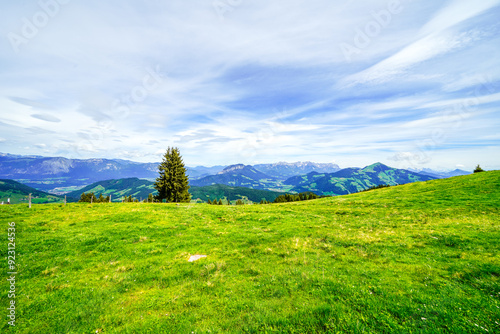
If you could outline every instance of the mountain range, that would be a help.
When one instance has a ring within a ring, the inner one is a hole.
[[[349,168],[343,169],[334,173],[322,173],[312,172],[305,175],[292,177],[286,180],[284,184],[293,186],[291,192],[301,192],[310,191],[318,194],[327,195],[342,195],[361,191],[375,186],[384,185],[395,185],[435,179],[436,177],[415,173],[407,170],[392,168],[380,163],[376,163],[362,168]]]
[[[6,154],[0,154],[0,178],[13,179],[34,188],[55,193],[63,193],[76,188],[88,185],[94,182],[109,179],[125,178],[129,177],[148,178],[155,178],[158,174],[157,170],[158,164],[152,163],[138,163],[125,160],[113,159],[70,159],[59,157],[21,156]]]
[[[242,188],[263,191],[274,191],[274,194],[259,194],[258,202],[263,198],[270,200],[285,192],[299,193],[304,192],[313,192],[319,195],[341,195],[356,192],[380,185],[394,185],[435,179],[435,177],[424,175],[401,169],[392,168],[380,163],[376,163],[363,168],[346,168],[333,173],[319,173],[314,171],[304,175],[294,176],[282,181],[260,172],[252,166],[240,164],[229,166],[215,175],[211,175],[197,180],[190,181],[190,191],[194,200],[198,198],[204,200],[231,196],[231,189]],[[97,182],[78,190],[67,193],[68,197],[78,199],[82,192],[93,192],[104,196],[111,195],[113,199],[118,200],[124,196],[132,196],[139,199],[145,199],[151,193],[156,193],[152,181],[135,178],[127,178],[125,179],[116,179]],[[242,189],[238,189],[238,194],[242,193]],[[255,198],[254,193],[249,196]]]
[[[26,156],[0,153],[0,178],[12,179],[35,188],[57,194],[63,194],[102,180],[138,177],[142,179],[154,180],[158,175],[158,163],[141,163],[118,159],[71,159],[60,157]],[[312,171],[325,172],[333,172],[340,168],[335,164],[321,164],[310,162],[300,162],[292,163],[280,162],[272,164],[260,164],[253,167],[258,171],[265,174],[274,179],[283,180],[291,176],[307,173]],[[197,166],[195,167],[187,167],[187,173],[191,181],[196,180],[222,172],[227,166],[215,166],[209,167]]]
[[[287,178],[301,174],[306,174],[314,171],[320,173],[332,173],[341,169],[337,164],[331,163],[317,163],[306,161],[308,162],[299,162],[293,163],[281,162],[270,164],[257,164],[252,166],[259,171],[272,177],[282,180],[286,180]]]
[[[231,186],[252,188],[253,189],[274,189],[278,186],[279,182],[276,178],[261,172],[249,165],[238,164],[227,167],[215,175],[206,176],[200,179],[190,181],[190,184],[194,186],[204,186],[220,184]]]
[[[447,172],[439,172],[428,169],[417,171],[405,170],[392,168],[379,163],[362,168],[349,168],[341,169],[337,164],[331,163],[297,162],[293,163],[280,162],[272,164],[217,166],[210,167],[200,166],[186,168],[192,188],[220,185],[283,192],[297,192],[312,191],[319,195],[339,195],[355,192],[383,184],[392,185],[469,174],[469,172],[458,170]],[[151,183],[158,175],[158,163],[142,163],[117,159],[70,159],[58,157],[24,156],[0,153],[0,178],[16,180],[28,186],[57,195],[64,194],[79,195],[84,191],[93,191],[99,194],[97,182],[104,189],[114,189],[113,194],[120,196],[131,195],[138,198],[145,197],[154,190]],[[116,185],[109,182],[125,183],[118,187],[121,191],[115,191]]]
[[[460,169],[456,169],[451,171],[436,171],[428,168],[424,168],[420,169],[409,168],[408,170],[414,172],[424,175],[426,175],[434,177],[440,179],[452,177],[456,176],[467,175],[472,174],[472,172],[465,171]]]

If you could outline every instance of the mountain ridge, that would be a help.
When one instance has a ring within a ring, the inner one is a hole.
[[[223,184],[223,185],[240,187],[241,186],[256,189],[269,189],[271,183],[276,184],[276,179],[255,169],[255,168],[249,165],[236,164],[228,166],[222,171],[215,175],[211,175],[197,180],[190,181],[190,184],[194,186],[206,186],[218,184]]]
[[[292,186],[291,191],[298,192],[310,191],[320,195],[342,195],[361,191],[375,186],[384,185],[395,185],[437,179],[434,177],[423,175],[402,169],[398,169],[387,166],[381,163],[375,163],[361,168],[346,168],[334,173],[310,173],[305,175],[292,177],[284,181],[284,184]]]
[[[89,185],[95,182],[113,179],[123,179],[135,177],[152,181],[158,176],[158,163],[143,163],[120,159],[105,159],[101,158],[85,159],[71,159],[60,157],[25,156],[0,153],[0,178],[16,180],[24,184],[43,191],[59,194],[63,194]],[[312,172],[317,173],[313,178],[318,178],[317,174],[328,174],[339,173],[335,177],[351,177],[362,168],[352,167],[341,169],[336,163],[318,163],[307,161],[301,161],[289,163],[281,161],[276,163],[251,165],[237,164],[226,166],[219,165],[210,167],[201,166],[187,167],[187,172],[190,182],[193,186],[201,186],[217,184],[224,184],[230,186],[243,186],[256,189],[265,189],[279,191],[292,191],[293,187],[290,183],[294,177],[300,179]],[[438,172],[423,168],[420,172],[413,171],[424,177],[442,178],[470,173],[459,169],[449,172]],[[297,192],[313,187],[302,184],[300,189],[296,189]],[[370,165],[374,168],[384,168],[380,162]],[[362,187],[375,182],[364,182]],[[351,191],[357,187],[350,187]]]

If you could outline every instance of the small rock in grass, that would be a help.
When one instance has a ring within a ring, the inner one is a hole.
[[[205,257],[207,257],[207,255],[193,255],[189,258],[188,262],[193,262]]]

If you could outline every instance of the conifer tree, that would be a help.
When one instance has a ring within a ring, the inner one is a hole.
[[[223,205],[221,198],[220,200],[219,198],[218,205]]]
[[[188,180],[186,173],[186,169],[178,148],[169,147],[163,157],[163,160],[158,168],[160,174],[155,183],[155,188],[158,192],[157,199],[161,201],[165,200],[168,202],[190,202],[191,197],[188,191],[189,187]]]

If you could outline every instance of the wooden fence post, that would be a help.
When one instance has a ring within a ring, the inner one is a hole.
[[[29,193],[29,208],[31,208],[31,195],[33,194]]]

